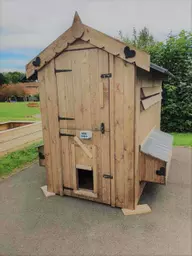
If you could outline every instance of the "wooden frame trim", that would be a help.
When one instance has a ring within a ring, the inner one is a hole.
[[[93,167],[89,165],[83,165],[77,164],[75,165],[76,169],[80,169],[84,170],[93,171]]]
[[[77,195],[82,196],[93,198],[98,198],[98,195],[95,193],[91,191],[82,189],[78,189],[80,190],[73,190],[73,193]]]
[[[111,54],[119,57],[129,63],[136,63],[137,66],[149,72],[150,72],[150,55],[131,46],[129,47],[137,52],[134,58],[129,59],[125,58],[124,49],[127,45],[124,43],[105,34],[83,24],[80,19],[76,12],[72,26],[52,43],[40,53],[37,57],[41,58],[39,66],[34,66],[33,64],[36,59],[35,58],[30,62],[26,65],[26,75],[28,79],[34,72],[39,70],[43,67],[62,52],[70,45],[75,41],[80,38],[84,41],[87,42],[98,48],[102,49]]]
[[[72,158],[72,177],[73,185],[73,189],[76,190],[78,189],[77,182],[77,173],[76,168],[75,153],[75,144],[71,144]]]
[[[161,94],[159,94],[154,96],[153,96],[149,98],[142,100],[141,101],[142,106],[144,109],[145,110],[152,106],[158,102],[161,101],[162,97]]]
[[[109,105],[109,109],[110,113],[109,113],[110,131],[110,164],[111,174],[114,178],[112,179],[111,180],[111,206],[115,207],[116,200],[115,198],[115,141],[114,143],[115,135],[115,118],[114,99],[114,84],[115,80],[114,63],[114,56],[110,54],[109,55],[109,73],[110,71],[113,75],[109,80],[109,88],[110,92]]]

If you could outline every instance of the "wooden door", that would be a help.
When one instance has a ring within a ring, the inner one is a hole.
[[[60,136],[62,151],[63,180],[66,193],[76,196],[85,197],[108,204],[110,204],[110,180],[109,137],[110,133],[109,124],[109,78],[101,78],[102,74],[109,73],[108,53],[96,48],[91,49],[66,51],[55,59],[55,68],[57,83],[60,124]],[[88,189],[83,189],[80,187],[81,169],[89,176],[88,170],[93,178],[93,187]],[[80,138],[80,132],[87,131],[93,135],[90,139],[84,139]],[[103,126],[103,132],[100,131]]]

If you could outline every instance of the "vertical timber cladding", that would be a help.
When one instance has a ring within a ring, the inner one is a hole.
[[[59,117],[72,118],[75,120],[60,120],[60,130],[62,133],[75,135],[79,138],[80,131],[85,130],[92,130],[92,138],[88,140],[81,140],[83,144],[85,144],[90,151],[92,146],[96,146],[97,169],[97,173],[98,195],[97,200],[110,205],[110,179],[103,178],[103,174],[110,174],[109,143],[109,78],[101,78],[101,74],[105,73],[109,73],[109,57],[108,53],[96,48],[94,49],[90,49],[67,51],[64,52],[55,59],[55,66],[56,70],[63,69],[72,70],[68,72],[56,72],[58,93]],[[74,172],[72,171],[74,164],[74,157],[72,157],[71,149],[71,145],[75,143],[75,161],[76,165],[82,164],[85,165],[90,165],[93,160],[88,158],[75,142],[73,136],[61,136],[60,138],[61,142],[63,175],[63,182],[65,187],[74,189]],[[101,123],[104,123],[105,127],[105,133],[101,134],[100,127]],[[73,192],[69,192],[73,195]]]
[[[48,191],[63,195],[62,170],[61,164],[60,149],[59,131],[58,114],[58,102],[56,86],[56,79],[54,69],[54,59],[49,64],[45,66],[42,70],[38,72],[38,78],[41,84],[39,88],[40,88],[40,95],[41,99],[40,103],[42,116],[42,124],[44,144],[45,160],[45,164],[47,175],[47,181]]]
[[[115,58],[114,68],[115,72],[115,98],[114,102],[115,116],[115,182],[116,206],[123,208],[135,209],[134,174],[134,134],[134,119],[135,111],[134,105],[135,83],[135,66],[130,64],[126,63],[119,58]]]

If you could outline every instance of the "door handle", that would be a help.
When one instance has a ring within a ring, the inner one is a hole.
[[[100,130],[103,135],[105,132],[105,125],[106,124],[102,123],[100,125]]]

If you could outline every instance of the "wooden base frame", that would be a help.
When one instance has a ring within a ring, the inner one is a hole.
[[[122,209],[123,214],[126,216],[130,215],[143,214],[149,213],[151,212],[151,208],[146,204],[142,204],[144,205],[137,205],[135,209],[136,210]]]

